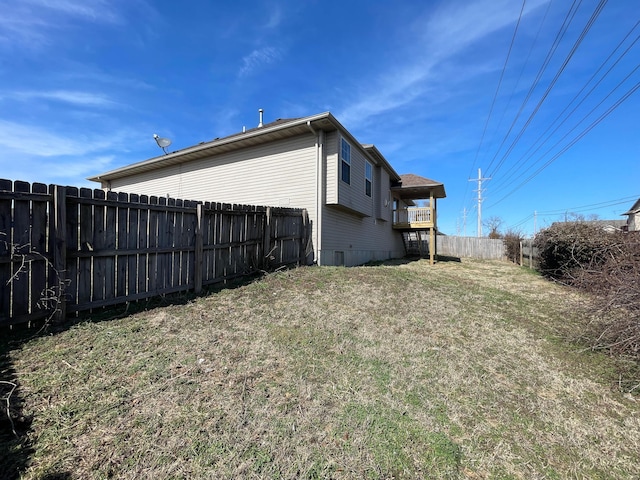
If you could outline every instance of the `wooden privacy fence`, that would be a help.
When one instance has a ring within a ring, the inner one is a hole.
[[[505,260],[506,256],[506,249],[502,239],[492,239],[480,237],[467,237],[445,236],[437,236],[437,249],[439,255],[460,257],[463,258],[493,259]]]
[[[310,227],[306,210],[300,209],[250,206],[180,200],[176,199],[43,184],[0,179],[0,325],[11,325],[54,316],[61,320],[66,314],[192,289],[199,293],[203,285],[218,283],[264,270],[270,270],[286,265],[309,263],[312,251]]]

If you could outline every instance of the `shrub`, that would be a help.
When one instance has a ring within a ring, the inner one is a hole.
[[[512,230],[508,230],[504,235],[503,239],[506,251],[506,255],[509,260],[515,263],[519,263],[520,259],[521,242],[523,241],[523,237],[521,233],[517,231]]]

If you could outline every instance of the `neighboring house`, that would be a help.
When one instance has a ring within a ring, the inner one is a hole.
[[[577,222],[554,222],[553,225],[571,225],[577,223],[582,223],[596,227],[600,228],[607,233],[613,233],[617,232],[626,231],[627,222],[623,220],[584,220]]]
[[[592,222],[597,225],[600,225],[605,232],[610,233],[626,231],[626,222],[623,220],[602,220]]]
[[[88,178],[100,183],[103,189],[133,193],[214,202],[303,208],[307,209],[312,227],[314,261],[321,265],[352,265],[405,256],[405,247],[402,232],[414,230],[424,232],[428,241],[430,259],[434,262],[436,251],[436,199],[446,197],[444,186],[440,183],[413,175],[399,176],[374,145],[361,145],[338,121],[330,112],[302,118],[283,119],[237,134],[207,142]],[[416,208],[414,199],[428,199],[428,206]]]
[[[622,214],[628,216],[626,223],[627,227],[627,231],[631,232],[634,231],[640,231],[640,199],[638,199],[628,211]]]

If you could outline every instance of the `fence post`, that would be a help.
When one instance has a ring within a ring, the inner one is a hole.
[[[523,243],[521,240],[519,243],[520,254],[519,257],[519,265],[522,266],[523,266]]]
[[[54,246],[53,257],[54,278],[58,280],[57,291],[55,285],[51,285],[58,297],[58,304],[54,313],[53,320],[56,324],[62,322],[66,316],[66,295],[65,291],[66,281],[66,265],[67,261],[66,256],[67,252],[66,231],[66,187],[56,185],[54,190],[53,205],[54,214],[53,229]]]
[[[263,246],[263,269],[268,271],[270,262],[271,252],[271,228],[272,214],[271,207],[267,207],[265,214]]]
[[[196,294],[201,292],[203,279],[203,234],[202,230],[203,222],[203,205],[199,202],[196,207],[195,251],[194,260],[194,290]]]
[[[297,266],[305,265],[306,261],[306,240],[308,228],[308,214],[307,209],[303,209],[301,214],[302,218],[302,228],[300,232],[300,245],[298,265]]]
[[[533,241],[531,238],[529,241],[529,267],[532,268],[533,268]]]

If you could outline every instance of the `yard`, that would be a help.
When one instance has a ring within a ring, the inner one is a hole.
[[[7,356],[2,375],[10,370],[19,387],[10,400],[22,402],[21,413],[31,420],[28,446],[21,447],[7,435],[0,447],[3,473],[20,466],[24,479],[84,478],[324,478],[351,479],[424,478],[445,479],[640,478],[640,398],[618,390],[617,363],[577,342],[588,321],[585,297],[508,263],[475,261],[441,262],[431,267],[424,261],[352,268],[310,267],[276,273],[238,287],[115,318],[75,323],[59,332],[2,347]]]

